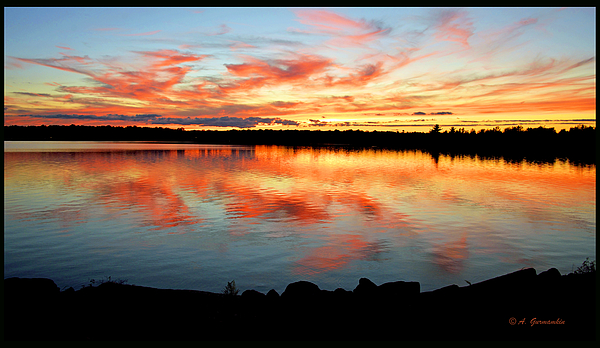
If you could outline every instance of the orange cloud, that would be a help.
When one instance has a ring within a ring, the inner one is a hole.
[[[248,79],[236,80],[219,86],[220,90],[226,93],[231,93],[239,91],[245,92],[254,89],[262,87],[266,85],[275,86],[285,84],[303,84],[310,83],[310,79],[314,76],[326,71],[329,67],[333,66],[333,60],[324,58],[318,56],[305,54],[299,54],[287,59],[280,59],[269,62],[251,57],[244,57],[247,63],[237,64],[224,64],[231,74],[241,77],[245,77]]]
[[[253,75],[266,77],[271,79],[275,82],[286,82],[298,80],[305,80],[317,73],[323,72],[332,65],[332,60],[312,55],[305,54],[303,55],[297,55],[295,58],[274,60],[273,64],[257,59],[250,57],[246,57],[247,63],[239,64],[226,64],[228,71],[235,75],[245,77]]]
[[[177,96],[177,91],[173,89],[175,85],[179,84],[192,68],[188,66],[177,66],[181,63],[199,61],[205,58],[205,55],[183,54],[174,50],[160,50],[151,52],[147,51],[139,53],[151,59],[150,68],[143,71],[132,71],[115,69],[100,73],[94,73],[79,66],[75,67],[66,65],[71,61],[86,65],[90,64],[90,59],[86,57],[77,57],[67,56],[62,59],[27,59],[19,58],[19,60],[63,70],[87,75],[96,81],[103,84],[99,87],[61,86],[60,91],[69,93],[93,95],[100,95],[105,97],[128,98],[144,101],[158,102],[156,106],[179,104],[165,95]],[[189,96],[190,90],[181,92],[183,96]]]
[[[137,53],[141,54],[147,57],[156,58],[159,60],[151,65],[155,68],[159,68],[172,65],[177,65],[182,63],[195,61],[199,61],[207,57],[207,55],[183,54],[178,51],[174,50],[162,49],[164,50],[152,51],[142,51]]]
[[[339,78],[335,78],[331,76],[327,76],[321,80],[326,86],[343,85],[347,85],[360,86],[364,85],[373,80],[386,74],[386,71],[383,70],[383,62],[378,62],[374,64],[368,64],[363,66],[355,73],[348,75],[350,76]]]

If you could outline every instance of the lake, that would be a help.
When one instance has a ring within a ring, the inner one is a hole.
[[[329,147],[239,146],[114,142],[4,142],[4,277],[44,277],[53,279],[60,288],[85,286],[92,279],[112,278],[143,286],[220,292],[232,279],[240,289],[283,292],[287,284],[301,279],[316,283],[321,289],[354,289],[362,276],[378,284],[396,280],[419,281],[423,292],[452,284],[463,286],[531,266],[540,272],[556,266],[562,274],[570,272],[586,259],[596,260],[596,165],[576,165],[561,160],[551,163],[511,162],[467,156],[433,156],[425,152]]]

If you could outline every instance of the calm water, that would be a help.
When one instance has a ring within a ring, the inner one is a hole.
[[[49,277],[61,288],[71,286],[78,289],[92,278],[112,277],[127,280],[131,284],[163,288],[192,289],[218,292],[233,279],[239,288],[266,292],[272,288],[281,293],[287,284],[300,280],[314,281],[321,289],[353,289],[364,276],[378,284],[397,280],[420,281],[422,292],[453,284],[462,286],[530,266],[542,271],[554,266],[565,274],[588,258],[595,261],[596,223],[596,166],[576,166],[563,161],[552,164],[513,163],[465,157],[434,157],[418,151],[352,150],[337,148],[294,148],[274,146],[220,146],[206,145],[92,142],[4,142],[4,277]]]

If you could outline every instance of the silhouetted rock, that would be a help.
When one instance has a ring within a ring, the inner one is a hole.
[[[375,295],[375,294],[377,290],[377,285],[367,278],[361,278],[359,279],[359,283],[357,286],[353,291],[353,293],[361,297]]]
[[[58,302],[60,290],[52,280],[44,278],[9,278],[4,280],[4,328],[5,338],[12,337],[11,339],[28,339],[32,340],[53,339],[54,329],[57,324],[56,315],[59,309]]]
[[[546,281],[550,281],[560,279],[561,275],[558,269],[554,268],[551,268],[546,271],[542,272],[537,275],[538,280]]]
[[[5,299],[8,295],[13,298],[25,298],[29,301],[35,301],[58,295],[60,292],[60,288],[51,279],[41,278],[9,278],[4,280],[4,289]]]
[[[276,290],[272,289],[268,291],[266,295],[268,299],[278,299],[280,297]]]
[[[460,291],[460,287],[455,284],[451,284],[453,285],[446,286],[442,288],[436,289],[432,291],[421,292],[418,297],[421,306],[430,306],[434,305],[436,306],[441,303],[447,306],[451,305],[455,305],[456,303],[453,304],[449,302],[453,299],[456,300],[458,292]]]
[[[300,281],[289,284],[281,295],[282,300],[283,299],[289,300],[302,299],[317,298],[321,291],[319,287],[315,284],[307,281]]]
[[[242,299],[249,300],[262,300],[266,298],[266,295],[262,293],[255,290],[246,290],[241,294]]]
[[[536,272],[534,268],[527,268],[487,280],[464,287],[463,288],[472,292],[485,293],[489,295],[502,293],[503,295],[514,293],[514,289],[518,289],[531,284],[536,280]]]
[[[456,293],[457,290],[458,292],[459,286],[455,284],[452,284],[432,291],[433,293],[438,294],[451,294]]]
[[[354,292],[339,288],[334,291],[322,290],[314,283],[301,281],[289,284],[280,297],[273,288],[266,295],[254,290],[246,290],[239,296],[188,290],[159,289],[123,284],[105,283],[98,286],[60,292],[55,283],[47,279],[5,279],[5,340],[220,340],[327,340],[412,340],[416,339],[439,340],[469,340],[502,339],[507,340],[564,339],[595,340],[595,273],[561,275],[555,268],[536,275],[535,269],[525,269],[468,286],[450,285],[439,289],[420,293],[420,283],[399,281],[376,285],[367,278],[361,278]],[[539,321],[561,319],[566,325],[537,325],[533,327],[528,323],[535,318]],[[528,325],[511,325],[512,317],[519,321],[525,318]],[[344,330],[336,330],[331,324],[339,325]]]
[[[343,300],[349,300],[352,298],[353,292],[351,291],[346,290],[342,288],[338,288],[333,291],[334,297],[338,300],[342,301]]]
[[[377,295],[386,298],[395,297],[395,296],[404,298],[417,296],[420,292],[420,282],[413,282],[397,281],[395,282],[390,282],[382,284],[377,287]]]

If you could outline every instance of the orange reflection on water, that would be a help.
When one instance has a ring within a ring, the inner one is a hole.
[[[354,260],[366,260],[376,258],[378,254],[383,252],[387,249],[379,242],[368,242],[364,240],[368,236],[358,235],[347,235],[349,234],[339,235],[335,234],[330,239],[327,245],[311,249],[309,253],[295,262],[292,272],[297,275],[311,275],[334,270],[346,267],[348,263]]]
[[[467,239],[467,234],[463,231],[462,237],[458,240],[444,243],[444,244],[434,247],[434,258],[433,262],[439,265],[444,271],[451,273],[460,273],[464,266],[464,260],[468,259],[469,253]]]
[[[133,208],[140,210],[145,217],[145,222],[143,225],[157,230],[164,229],[170,229],[174,227],[179,227],[179,233],[186,233],[181,227],[196,224],[204,220],[192,215],[185,203],[178,195],[173,192],[173,188],[163,180],[159,180],[155,177],[148,176],[137,180],[133,180],[126,182],[121,182],[106,186],[102,194],[98,199],[98,203],[117,214],[121,210]],[[172,231],[168,233],[176,233]]]
[[[44,219],[54,214],[68,230],[74,220],[84,221],[99,208],[108,216],[126,219],[129,213],[141,229],[171,233],[188,233],[224,227],[219,232],[233,232],[233,223],[244,226],[244,231],[255,232],[272,222],[281,224],[292,238],[318,241],[303,250],[293,266],[294,274],[313,274],[347,267],[351,261],[377,258],[387,250],[384,240],[399,247],[406,239],[433,232],[441,234],[446,243],[433,245],[433,262],[448,273],[459,273],[472,253],[468,241],[489,243],[485,248],[501,252],[511,248],[485,236],[497,226],[486,226],[485,216],[510,211],[514,218],[530,221],[547,221],[550,215],[575,209],[595,209],[595,167],[576,167],[560,162],[544,165],[441,156],[435,162],[429,154],[414,151],[402,152],[370,149],[356,150],[325,148],[292,148],[272,146],[257,146],[252,148],[193,146],[182,149],[47,153],[23,152],[5,152],[5,188],[30,187],[66,198],[49,211],[28,213],[28,218]],[[470,220],[480,221],[480,231],[465,229]]]

